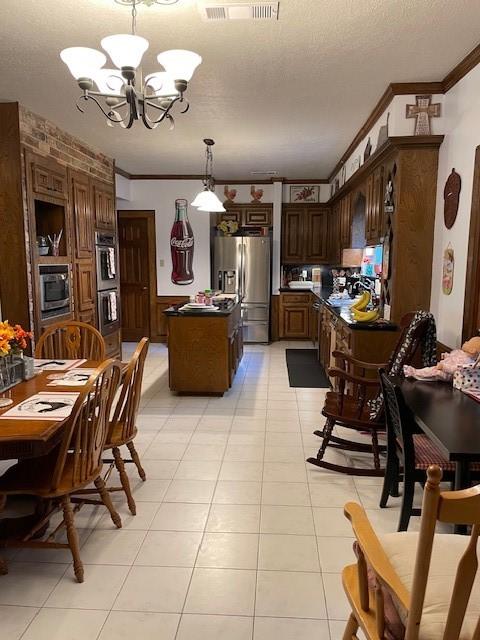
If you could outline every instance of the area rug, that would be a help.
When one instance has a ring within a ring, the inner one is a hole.
[[[328,388],[330,385],[324,369],[317,358],[317,349],[286,349],[286,359],[288,371],[290,387],[317,388]]]

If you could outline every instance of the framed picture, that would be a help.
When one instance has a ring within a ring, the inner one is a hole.
[[[319,195],[320,189],[319,185],[291,185],[290,188],[290,203],[300,202],[304,202],[319,203]]]

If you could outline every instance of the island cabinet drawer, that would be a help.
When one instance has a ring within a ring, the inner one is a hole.
[[[294,304],[301,303],[306,304],[310,303],[311,299],[311,293],[282,293],[280,297],[281,297],[280,303],[284,305],[287,304]]]

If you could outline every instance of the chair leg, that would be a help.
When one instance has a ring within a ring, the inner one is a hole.
[[[378,434],[377,432],[374,428],[371,433],[372,443],[372,449],[374,461],[374,468],[376,469],[380,469],[380,454],[378,439]]]
[[[99,493],[103,503],[109,511],[113,522],[117,528],[121,528],[122,524],[120,516],[115,509],[113,505],[112,501],[105,484],[104,480],[99,476],[94,482],[95,486]]]
[[[399,464],[396,452],[391,453],[387,451],[387,458],[383,485],[379,507],[384,509],[387,505],[388,500],[390,496],[395,494],[398,490],[398,484]]]
[[[80,547],[78,534],[74,522],[74,515],[69,497],[68,495],[61,498],[64,519],[66,527],[67,538],[73,559],[73,565],[76,578],[79,583],[83,583],[84,579],[84,570],[80,555]]]
[[[127,447],[131,455],[133,461],[137,468],[140,477],[142,481],[146,481],[146,475],[144,470],[141,464],[139,456],[135,448],[133,441],[127,444]]]
[[[403,485],[403,495],[398,528],[398,531],[407,531],[408,529],[409,521],[412,514],[413,500],[414,496],[415,482],[405,477]]]
[[[328,418],[325,424],[323,432],[323,440],[320,448],[317,454],[317,460],[322,460],[326,450],[329,443],[332,432],[335,425],[335,420]]]
[[[119,474],[122,487],[126,495],[128,507],[132,515],[136,515],[136,506],[131,491],[131,489],[127,473],[126,474],[124,462],[122,458],[120,450],[118,447],[114,447],[112,451],[114,458],[116,468]]]
[[[352,640],[356,637],[356,633],[359,627],[358,623],[354,615],[352,613],[347,621],[347,625],[343,636],[343,640]]]

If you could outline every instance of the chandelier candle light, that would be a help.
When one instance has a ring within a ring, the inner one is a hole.
[[[105,54],[95,49],[84,47],[71,47],[63,50],[60,55],[83,92],[77,103],[77,108],[83,113],[80,101],[94,101],[106,117],[109,125],[118,124],[124,128],[130,128],[136,120],[141,119],[148,129],[152,129],[165,119],[169,121],[172,129],[174,122],[171,110],[174,104],[179,102],[185,105],[181,113],[185,113],[189,107],[184,94],[196,68],[202,61],[202,57],[191,51],[178,49],[165,51],[157,55],[157,59],[164,70],[151,73],[142,78],[142,74],[139,68],[144,54],[150,43],[143,37],[136,35],[136,25],[137,5],[143,0],[120,0],[120,4],[132,5],[132,33],[107,36],[101,40],[101,46],[108,54],[116,69],[103,67],[107,61]],[[160,4],[173,4],[165,1]]]
[[[203,181],[204,189],[196,196],[191,205],[195,207],[200,211],[207,212],[225,212],[226,210],[222,203],[214,191],[215,187],[215,182],[212,174],[213,170],[213,159],[212,146],[216,143],[211,139],[204,139],[203,141],[206,146],[206,156],[205,177]]]

